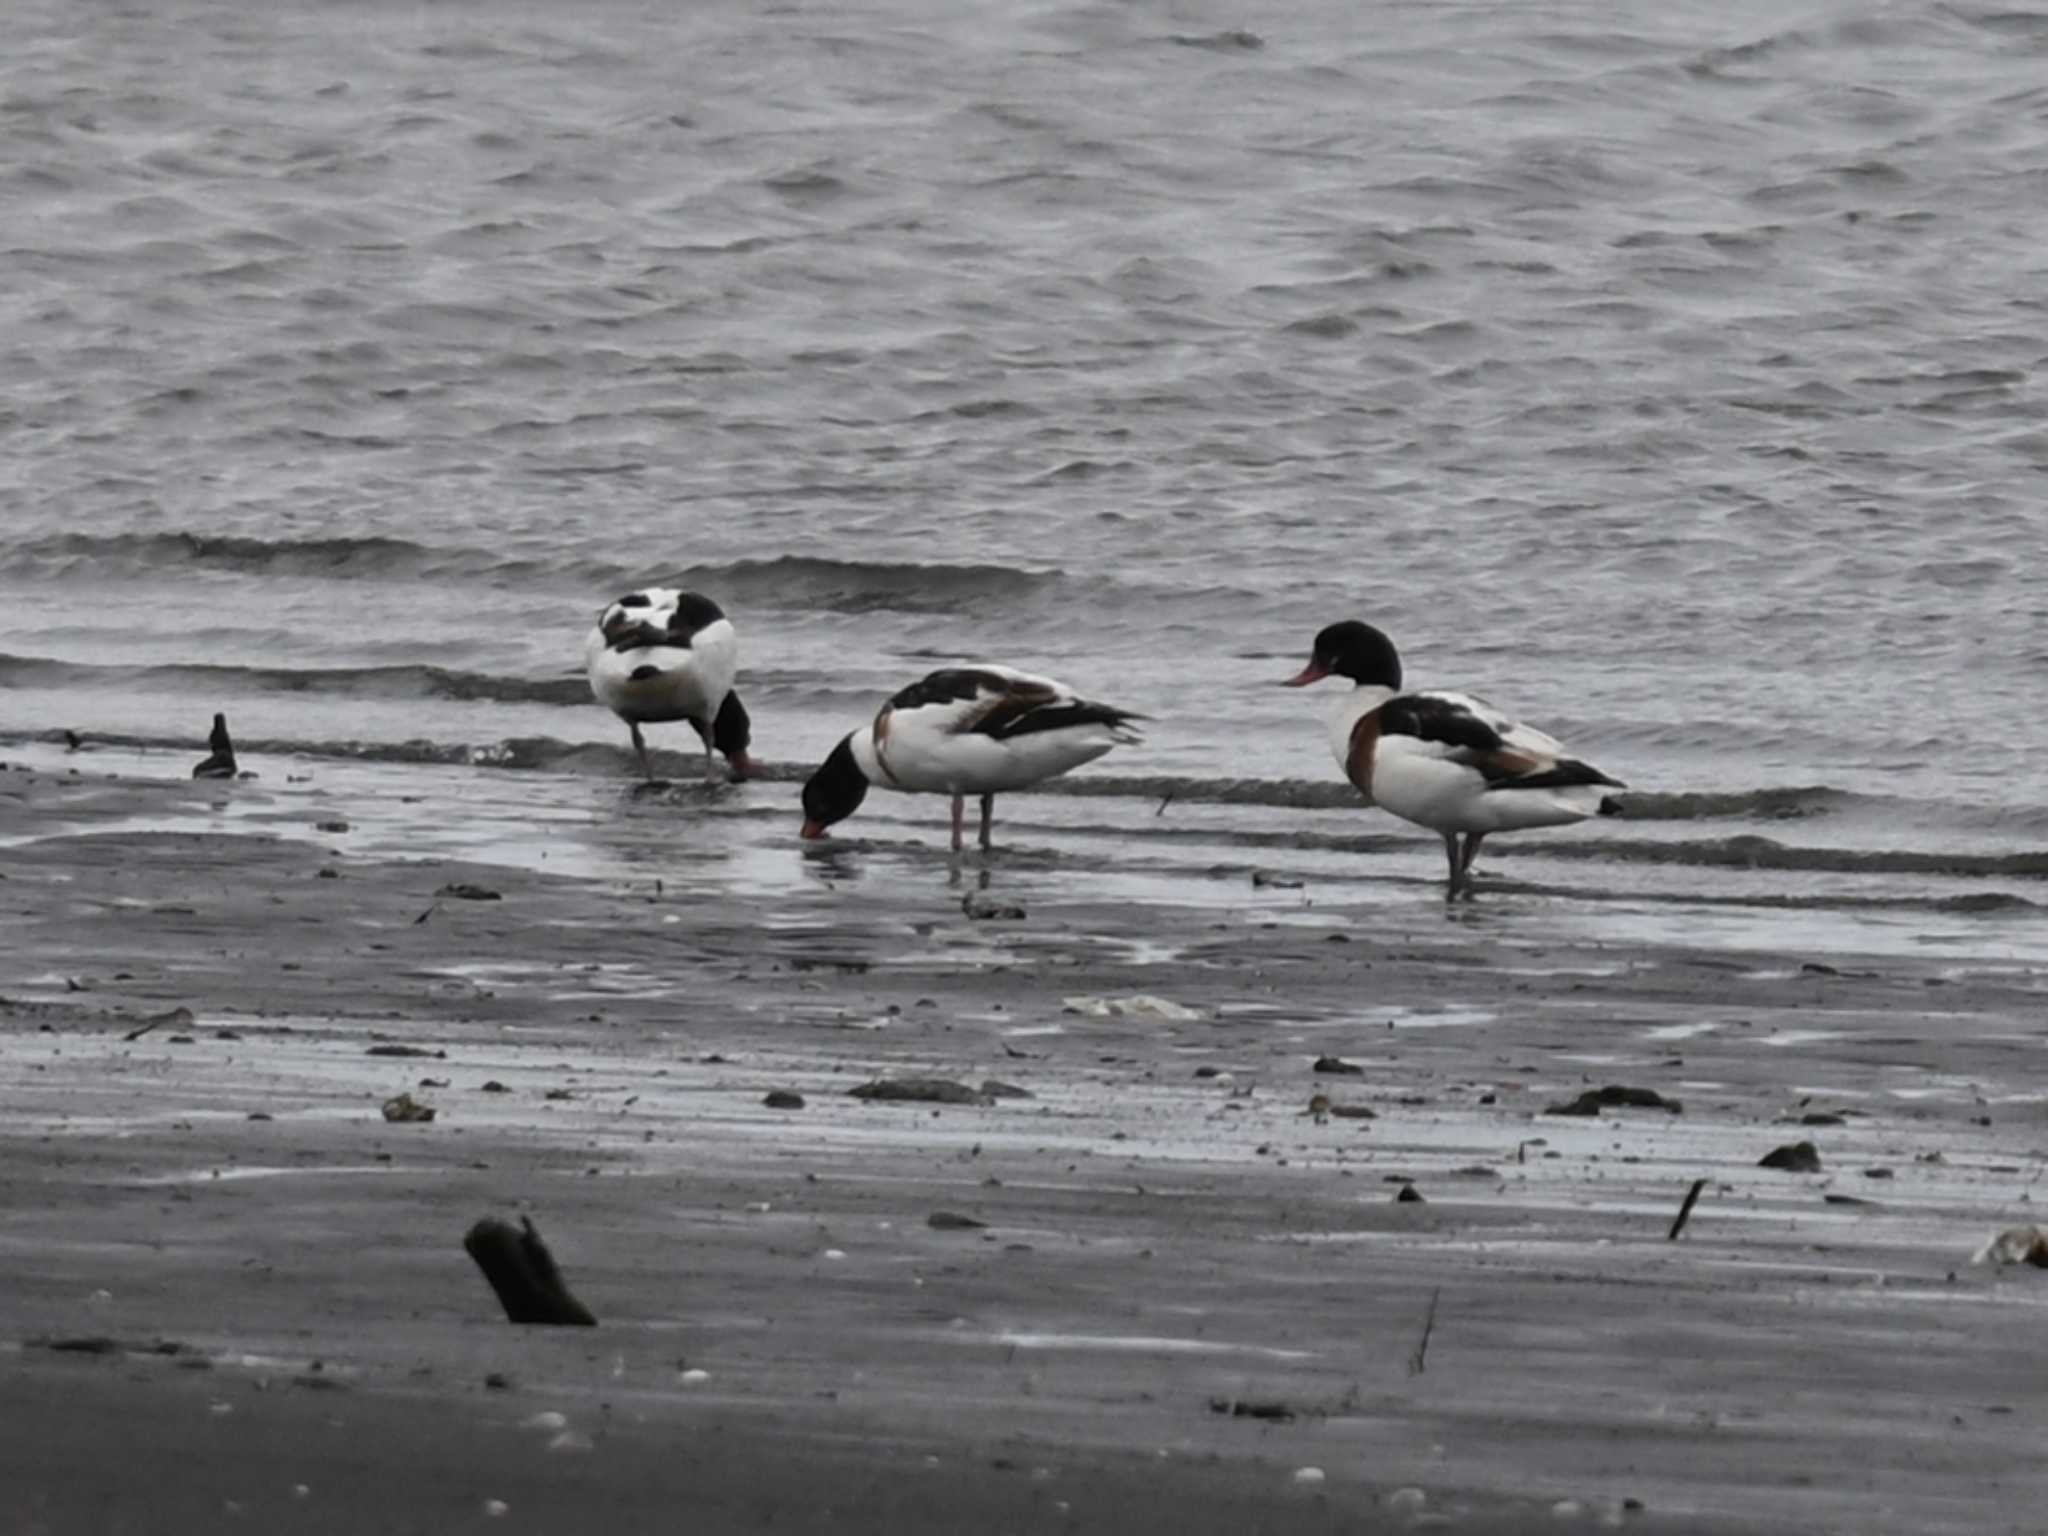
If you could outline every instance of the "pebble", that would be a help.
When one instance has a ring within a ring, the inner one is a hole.
[[[1292,1481],[1297,1484],[1307,1485],[1322,1484],[1327,1476],[1322,1468],[1313,1466],[1305,1466],[1296,1470],[1292,1476]]]
[[[544,1411],[534,1415],[523,1422],[523,1427],[548,1430],[560,1430],[566,1428],[568,1421],[566,1415],[557,1411]]]
[[[691,1368],[683,1371],[680,1375],[681,1382],[687,1385],[701,1384],[710,1380],[710,1374],[707,1370],[700,1368]]]
[[[1388,1508],[1401,1511],[1416,1511],[1421,1509],[1427,1504],[1427,1494],[1422,1488],[1410,1485],[1398,1488],[1387,1495],[1385,1501]]]
[[[483,1513],[488,1517],[496,1518],[505,1516],[509,1511],[509,1505],[504,1501],[497,1499],[489,1499],[483,1502]]]
[[[571,1430],[565,1430],[551,1439],[548,1445],[549,1452],[582,1452],[592,1449],[592,1442],[589,1437]]]

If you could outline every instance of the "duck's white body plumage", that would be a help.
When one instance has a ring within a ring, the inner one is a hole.
[[[1319,632],[1310,662],[1289,685],[1304,686],[1335,674],[1355,684],[1329,717],[1330,744],[1340,768],[1369,802],[1443,836],[1448,854],[1451,899],[1471,889],[1470,869],[1481,842],[1489,833],[1574,823],[1618,808],[1608,791],[1624,787],[1541,730],[1520,723],[1481,698],[1457,691],[1401,691],[1401,664],[1391,641],[1370,625],[1348,620]]]
[[[1138,737],[1134,713],[1087,699],[1060,681],[992,663],[937,670],[894,695],[871,723],[848,734],[806,787],[806,835],[814,837],[856,808],[869,786],[954,796],[954,847],[961,846],[962,800],[967,795],[982,796],[982,844],[987,847],[993,794],[1024,789],[1075,769]]]
[[[1484,833],[1569,824],[1599,815],[1615,781],[1547,783],[1569,759],[1566,748],[1547,733],[1518,722],[1477,696],[1444,690],[1400,694],[1380,686],[1361,685],[1341,700],[1329,719],[1330,746],[1339,765],[1368,801],[1401,818],[1442,833]],[[1417,726],[1449,731],[1450,737],[1408,733]],[[1480,744],[1489,732],[1499,745]]]
[[[896,695],[852,741],[853,753],[872,783],[899,790],[963,795],[1021,790],[1079,767],[1140,738],[1124,721],[1136,717],[1089,702],[1060,681],[992,664],[936,673]]]
[[[645,769],[648,765],[641,725],[687,721],[697,730],[709,754],[721,713],[738,707],[729,703],[739,667],[736,629],[711,600],[679,589],[650,588],[626,595],[606,608],[584,642],[586,671],[593,696],[627,723]],[[744,772],[746,736],[743,722],[736,746],[720,741],[737,770]]]

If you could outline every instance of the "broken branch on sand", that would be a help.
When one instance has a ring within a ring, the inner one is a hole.
[[[1675,1241],[1681,1234],[1697,1201],[1708,1181],[1704,1178],[1695,1180],[1690,1187],[1672,1224],[1667,1235],[1667,1241]]]
[[[1440,1287],[1433,1289],[1418,1342],[1409,1360],[1409,1374],[1414,1375],[1423,1374],[1426,1368],[1426,1355],[1432,1334],[1441,1291]]]
[[[480,1219],[465,1236],[464,1248],[483,1271],[511,1321],[520,1324],[595,1326],[595,1316],[568,1292],[552,1256],[529,1218],[521,1218],[522,1231],[497,1218]]]

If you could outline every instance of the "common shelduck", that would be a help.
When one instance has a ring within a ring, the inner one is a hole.
[[[745,778],[755,770],[747,752],[751,736],[750,720],[733,686],[739,653],[734,628],[716,603],[700,594],[673,589],[653,588],[629,593],[606,607],[585,642],[586,667],[593,695],[628,724],[642,770],[650,784],[654,777],[641,725],[687,720],[705,744],[707,777],[715,771],[714,751],[725,754],[735,778]]]
[[[994,794],[1027,788],[1098,758],[1116,746],[1141,739],[1132,724],[1144,716],[1083,698],[1061,682],[995,665],[979,664],[936,671],[892,696],[872,722],[842,739],[804,786],[802,836],[812,840],[858,809],[872,784],[901,791],[952,795],[952,848],[963,848],[965,795],[980,795],[980,845],[989,848]]]
[[[1401,692],[1403,667],[1388,636],[1367,623],[1348,621],[1327,626],[1316,636],[1310,662],[1284,685],[1302,687],[1332,675],[1347,677],[1355,684],[1330,717],[1330,742],[1339,765],[1368,802],[1442,835],[1449,863],[1448,901],[1471,893],[1473,864],[1483,838],[1493,832],[1565,824],[1619,811],[1619,802],[1605,791],[1626,787],[1594,766],[1570,756],[1555,738],[1517,722],[1481,699],[1462,693],[1431,691]]]

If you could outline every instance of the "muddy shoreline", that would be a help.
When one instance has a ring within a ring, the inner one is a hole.
[[[990,865],[753,893],[708,879],[588,878],[451,858],[407,858],[263,829],[135,830],[190,810],[191,785],[16,768],[0,773],[0,1057],[7,1412],[43,1428],[0,1468],[0,1518],[18,1530],[210,1529],[226,1512],[275,1529],[584,1529],[600,1507],[610,1528],[799,1529],[1553,1529],[1975,1531],[2032,1528],[2046,1391],[2012,1348],[2041,1325],[2048,1275],[1969,1263],[1992,1232],[2030,1219],[2048,1148],[2040,1084],[2044,976],[2027,964],[1530,939],[1509,920],[1448,921],[1433,904],[1297,914],[1105,899],[1083,872],[1034,882],[1022,919],[968,915]],[[598,1329],[512,1328],[459,1245],[477,1217],[536,1221]],[[848,1089],[905,1076],[1009,1084],[1029,1095],[965,1104],[867,1102]],[[1545,1113],[1607,1083],[1647,1087],[1683,1107]],[[1818,1174],[1758,1168],[1766,1151],[1813,1141]],[[387,1124],[379,1106],[401,1090],[437,1110],[431,1124]],[[1709,1181],[1682,1238],[1664,1235],[1693,1180]]]

